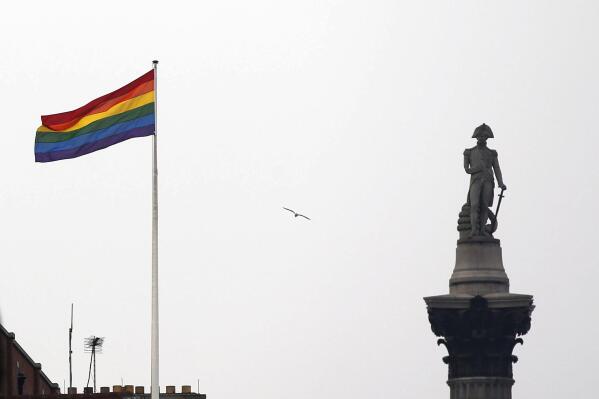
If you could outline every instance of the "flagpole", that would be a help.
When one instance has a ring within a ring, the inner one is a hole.
[[[157,190],[158,182],[157,157],[157,72],[158,60],[153,60],[154,78],[154,94],[155,130],[152,141],[152,239],[152,292],[151,339],[151,399],[159,399],[159,320],[158,297],[158,194]]]

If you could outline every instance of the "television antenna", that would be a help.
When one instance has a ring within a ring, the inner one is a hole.
[[[97,337],[93,335],[84,339],[84,351],[91,354],[90,357],[90,366],[88,376],[88,380],[86,386],[89,387],[89,383],[91,375],[92,369],[92,363],[93,365],[93,377],[94,393],[96,393],[96,353],[102,353],[102,349],[104,341],[104,337]]]
[[[71,315],[69,333],[69,387],[72,387],[72,352],[73,354],[72,347],[72,342],[73,322],[73,302],[71,305]]]

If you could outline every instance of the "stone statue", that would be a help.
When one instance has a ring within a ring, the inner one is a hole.
[[[464,170],[471,176],[467,202],[462,209],[458,230],[470,230],[469,237],[486,236],[491,237],[497,226],[495,215],[489,208],[493,205],[495,181],[494,176],[496,176],[498,185],[502,190],[506,190],[499,165],[497,152],[487,147],[486,142],[488,138],[494,138],[493,132],[489,126],[484,123],[476,128],[472,137],[477,139],[477,145],[464,151]],[[489,218],[493,219],[491,225],[486,224]],[[469,220],[465,218],[469,207]]]

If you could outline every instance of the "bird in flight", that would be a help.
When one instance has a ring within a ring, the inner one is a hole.
[[[294,214],[294,217],[302,217],[308,220],[312,220],[310,218],[302,214],[298,213],[291,209],[284,207],[282,208]]]

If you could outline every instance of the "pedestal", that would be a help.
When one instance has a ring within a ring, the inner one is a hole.
[[[472,240],[459,240],[456,249],[456,261],[453,273],[449,281],[450,294],[463,294],[480,295],[489,293],[504,292],[509,292],[509,280],[503,266],[502,251],[499,240],[490,238],[480,238]]]

